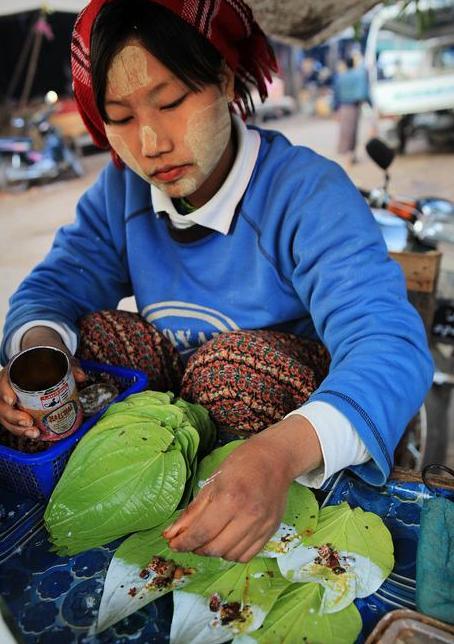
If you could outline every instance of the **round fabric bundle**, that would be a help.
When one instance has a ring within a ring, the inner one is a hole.
[[[117,365],[142,371],[149,375],[149,388],[160,391],[179,391],[183,370],[182,361],[176,349],[166,337],[140,316],[136,313],[118,310],[107,310],[88,314],[79,321],[81,333],[78,357],[93,360],[104,363]]]
[[[329,357],[325,348],[317,342],[304,340],[294,335],[268,331],[239,331],[221,334],[203,346],[190,358],[183,378],[181,394],[183,398],[201,404],[207,409],[218,428],[222,431],[239,435],[258,432],[278,421],[304,403],[327,373]]]

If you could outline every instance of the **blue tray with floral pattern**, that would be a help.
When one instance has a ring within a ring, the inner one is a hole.
[[[62,558],[51,552],[42,518],[44,505],[2,490],[0,494],[0,593],[13,615],[23,642],[27,644],[124,644],[131,642],[142,644],[168,642],[172,608],[171,595],[161,598],[97,636],[88,636],[88,631],[95,621],[108,565],[120,541],[67,558]],[[385,613],[398,608],[415,608],[415,565],[420,511],[423,500],[434,495],[424,484],[392,480],[381,488],[372,488],[345,471],[333,479],[323,505],[332,505],[347,501],[351,506],[374,512],[381,516],[393,536],[396,564],[390,576],[376,593],[367,598],[355,601],[363,618],[363,632],[357,642],[362,642]],[[454,491],[440,490],[440,493],[454,499]]]

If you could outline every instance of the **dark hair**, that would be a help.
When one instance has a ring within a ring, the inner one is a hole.
[[[354,68],[354,61],[353,57],[349,56],[345,59],[345,61],[347,69],[351,69]]]
[[[148,51],[193,91],[201,91],[205,85],[214,84],[220,86],[223,80],[224,59],[208,40],[182,19],[165,7],[146,0],[114,0],[105,5],[100,12],[94,24],[91,39],[91,60],[92,80],[95,100],[99,113],[105,122],[109,121],[105,108],[105,98],[108,70],[114,57],[130,38],[138,39]],[[235,94],[241,110],[248,115],[254,112],[254,107],[248,87],[241,79],[235,76]]]

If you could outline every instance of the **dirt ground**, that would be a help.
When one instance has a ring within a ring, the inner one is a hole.
[[[56,182],[44,186],[34,187],[20,194],[10,194],[0,193],[0,256],[1,260],[0,285],[0,322],[2,327],[8,306],[8,299],[23,278],[45,254],[49,248],[57,228],[73,219],[75,206],[80,195],[94,180],[109,158],[107,154],[103,153],[84,158],[86,174],[83,178]],[[454,152],[437,152],[429,150],[415,140],[409,147],[406,155],[397,157],[391,169],[391,180],[390,189],[393,194],[403,196],[413,196],[434,195],[454,200]],[[383,173],[367,156],[364,150],[364,143],[368,138],[370,127],[367,118],[363,118],[360,136],[360,162],[352,167],[346,166],[345,161],[337,156],[335,151],[338,125],[334,119],[310,118],[303,115],[295,115],[281,120],[268,122],[265,127],[282,131],[294,143],[308,146],[320,153],[341,163],[358,186],[370,188],[382,185]],[[443,253],[441,278],[439,284],[441,295],[454,298],[454,247],[444,244],[439,246]],[[454,464],[454,395],[451,395],[450,414],[452,428],[448,461]],[[134,310],[134,302],[130,300],[122,302],[122,307]],[[448,366],[452,369],[454,360],[450,360]]]

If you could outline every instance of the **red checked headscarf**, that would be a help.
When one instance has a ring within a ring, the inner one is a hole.
[[[267,97],[267,89],[265,79],[271,81],[271,71],[277,71],[276,61],[265,35],[253,18],[252,10],[241,0],[150,0],[165,7],[194,27],[201,34],[215,47],[238,77],[257,86],[262,101]],[[92,0],[79,15],[74,28],[71,49],[73,84],[75,97],[82,117],[96,145],[105,149],[109,147],[102,119],[97,109],[93,91],[90,63],[90,46],[92,27],[102,7],[112,0]]]

